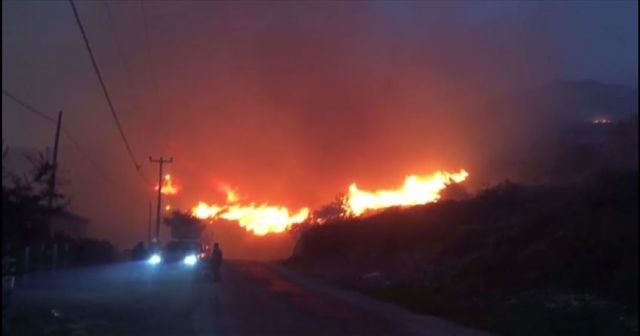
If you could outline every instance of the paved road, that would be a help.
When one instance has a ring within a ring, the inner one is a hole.
[[[417,335],[474,335],[474,332],[434,318],[416,316],[396,307],[326,286],[287,271],[275,265],[255,262],[232,262],[224,265],[222,282],[214,283],[203,272],[178,265],[153,268],[143,263],[130,263],[59,272],[54,279],[45,278],[25,284],[13,297],[12,314],[12,334],[83,335],[234,335]]]

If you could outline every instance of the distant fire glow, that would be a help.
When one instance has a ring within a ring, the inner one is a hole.
[[[468,174],[464,169],[457,173],[451,173],[439,171],[428,176],[421,176],[411,175],[406,177],[403,186],[397,189],[388,190],[368,191],[360,190],[355,183],[350,185],[347,197],[347,204],[348,210],[357,216],[362,214],[368,210],[378,209],[396,206],[409,206],[429,203],[437,201],[440,197],[440,192],[448,185],[452,183],[459,183],[465,180]]]
[[[592,123],[595,124],[610,124],[612,121],[610,119],[601,117],[602,118],[596,118],[592,119]]]
[[[256,235],[261,235],[284,232],[295,225],[304,222],[308,218],[311,211],[306,207],[294,212],[283,206],[264,204],[258,205],[254,203],[240,204],[238,193],[230,187],[225,185],[219,189],[226,194],[226,204],[210,204],[201,201],[191,211],[192,215],[198,218],[211,220],[220,219],[235,221],[242,227]],[[438,201],[441,191],[449,184],[462,182],[467,178],[468,174],[465,170],[461,170],[457,173],[450,173],[442,171],[438,171],[430,175],[424,176],[411,175],[406,177],[403,186],[397,189],[372,191],[360,190],[355,183],[349,187],[346,205],[347,212],[352,215],[359,216],[370,210],[379,209],[396,206],[408,206],[424,204]]]
[[[170,174],[166,174],[164,177],[162,187],[161,193],[164,194],[169,195],[173,195],[177,194],[178,190],[178,189],[173,183],[172,178]],[[158,186],[156,184],[155,190],[158,190]]]

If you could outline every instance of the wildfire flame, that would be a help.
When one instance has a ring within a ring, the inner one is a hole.
[[[199,202],[197,206],[192,209],[192,214],[196,217],[202,219],[215,218],[216,216],[223,208],[215,205],[208,205],[204,202]]]
[[[178,190],[178,188],[177,187],[173,185],[173,182],[170,174],[166,174],[163,180],[161,192],[162,194],[171,195],[177,194]],[[158,190],[158,185],[156,185],[155,190]]]
[[[211,220],[222,219],[238,222],[240,226],[257,235],[265,235],[269,233],[280,233],[287,230],[292,226],[303,222],[310,216],[309,208],[303,208],[296,212],[291,212],[287,207],[264,204],[258,206],[254,203],[240,205],[238,192],[225,184],[218,189],[226,194],[226,204],[222,205],[199,202],[191,211],[192,215],[198,218]],[[359,189],[355,183],[350,186],[345,206],[345,211],[352,215],[359,216],[369,210],[378,209],[396,206],[407,206],[423,204],[439,201],[440,193],[448,184],[463,182],[469,174],[464,170],[460,170],[457,174],[439,171],[427,176],[410,175],[405,178],[404,184],[401,188],[393,190],[364,191]],[[171,181],[169,177],[166,181]]]
[[[294,214],[290,214],[288,208],[281,206],[276,206],[262,205],[256,206],[252,204],[247,206],[234,205],[222,212],[218,217],[230,220],[236,220],[241,226],[257,235],[264,235],[273,232],[278,233],[283,232],[293,225],[304,221],[309,216],[309,208],[304,208]]]
[[[361,190],[357,187],[355,183],[350,185],[346,205],[348,211],[357,216],[358,216],[369,210],[385,208],[395,206],[408,206],[417,205],[435,202],[440,198],[440,192],[448,185],[452,183],[459,183],[465,180],[468,174],[464,169],[457,173],[451,173],[438,171],[428,176],[421,176],[411,175],[406,177],[402,187],[395,190],[380,190],[372,192]]]
[[[238,202],[240,198],[236,190],[227,185],[223,185],[221,188],[222,191],[226,193],[227,197],[227,203],[234,203]]]
[[[222,189],[226,192],[228,205],[209,205],[204,202],[200,202],[197,206],[192,209],[192,214],[196,217],[202,219],[223,219],[237,221],[241,227],[257,235],[265,235],[269,233],[280,233],[285,231],[293,225],[304,221],[309,216],[309,208],[304,208],[291,215],[289,209],[283,206],[273,206],[265,204],[261,205],[256,205],[252,203],[248,205],[243,205],[237,204],[239,198],[236,191],[225,185]]]

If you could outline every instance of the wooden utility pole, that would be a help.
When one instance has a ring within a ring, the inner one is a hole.
[[[51,178],[49,182],[49,192],[50,192],[48,201],[48,205],[49,209],[53,209],[53,202],[55,195],[56,174],[57,170],[57,164],[58,148],[60,132],[61,127],[62,111],[59,111],[58,115],[57,124],[54,143],[52,163],[52,169]]]
[[[152,203],[153,202],[149,201],[148,214],[148,243],[149,247],[151,245],[152,235],[151,231],[152,229]]]
[[[162,156],[158,159],[154,159],[151,157],[149,157],[150,162],[159,163],[159,172],[158,189],[157,200],[156,223],[156,233],[155,235],[156,243],[159,243],[160,224],[160,220],[161,198],[162,192],[163,164],[168,163],[172,163],[174,158],[164,159]]]

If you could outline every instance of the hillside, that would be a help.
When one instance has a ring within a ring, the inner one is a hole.
[[[448,201],[406,209],[392,209],[376,215],[313,227],[302,234],[288,265],[300,271],[404,305],[414,310],[437,315],[502,334],[532,335],[543,334],[637,334],[638,226],[638,175],[636,171],[627,173],[604,173],[580,184],[568,186],[524,186],[506,183],[488,189],[469,199],[458,201]]]
[[[479,152],[483,153],[482,161],[471,172],[477,181],[489,181],[485,186],[497,183],[506,178],[529,184],[548,183],[579,179],[598,170],[617,169],[638,169],[638,89],[632,86],[608,84],[592,81],[574,81],[558,80],[525,90],[516,90],[490,99],[480,114],[484,118],[490,117],[496,123],[488,126],[478,121],[480,140],[472,145]],[[610,123],[593,123],[599,119],[605,119]]]

